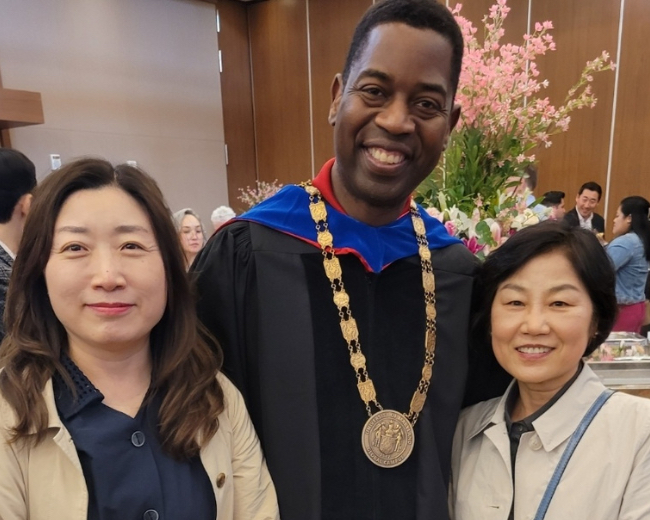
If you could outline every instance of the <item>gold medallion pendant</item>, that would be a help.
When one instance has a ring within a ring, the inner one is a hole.
[[[381,467],[391,468],[401,465],[410,455],[414,446],[414,431],[412,426],[402,413],[391,410],[382,410],[372,415],[365,424],[362,433],[362,443],[365,454],[372,462]]]
[[[368,373],[365,356],[362,351],[357,324],[352,315],[349,295],[342,280],[342,268],[333,244],[333,236],[327,220],[327,209],[318,189],[308,182],[301,185],[309,195],[310,204],[309,208],[317,233],[317,241],[321,248],[324,269],[333,293],[333,300],[339,315],[341,332],[347,346],[357,382],[357,387],[369,417],[362,431],[362,447],[368,459],[379,467],[392,468],[400,465],[411,455],[414,445],[414,427],[424,407],[433,372],[436,342],[436,313],[435,280],[425,225],[416,204],[411,200],[410,213],[421,262],[426,328],[423,365],[420,379],[417,384],[411,400],[409,412],[404,414],[393,410],[384,410],[378,399],[374,384]]]

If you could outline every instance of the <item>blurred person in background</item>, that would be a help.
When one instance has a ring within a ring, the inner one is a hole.
[[[564,201],[565,193],[561,191],[551,191],[544,193],[541,204],[552,209],[548,217],[548,220],[562,220],[566,214],[565,210]]]
[[[197,213],[190,208],[184,208],[174,213],[173,217],[185,257],[185,265],[187,271],[195,258],[206,242],[206,235],[199,217]]]
[[[614,238],[608,245],[606,249],[616,271],[616,296],[619,307],[619,314],[613,330],[640,333],[645,316],[645,290],[648,273],[648,262],[650,258],[650,204],[646,199],[640,196],[631,196],[623,199],[617,209],[613,229]]]
[[[533,192],[536,189],[538,180],[538,170],[537,166],[533,164],[529,164],[524,170],[521,176],[512,176],[508,178],[505,183],[506,189],[509,190],[511,196],[515,198],[518,204],[523,203],[526,207],[531,209],[542,220],[546,218],[549,213],[546,206],[541,204],[535,204],[536,198]]]
[[[6,295],[13,264],[22,234],[26,218],[30,208],[32,197],[31,193],[37,183],[34,164],[23,154],[16,150],[5,148],[0,148],[0,343],[4,336],[4,330],[3,319]]]
[[[213,212],[211,216],[211,221],[213,225],[214,231],[216,231],[223,225],[227,222],[236,217],[236,215],[233,209],[228,206],[218,206]]]

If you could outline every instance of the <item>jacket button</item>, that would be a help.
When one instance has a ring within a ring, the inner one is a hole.
[[[135,431],[131,436],[131,440],[132,444],[136,447],[142,447],[145,443],[145,436],[143,432],[139,431]]]
[[[159,514],[156,510],[152,509],[149,509],[144,512],[143,516],[143,520],[158,520],[159,518]]]
[[[217,488],[222,488],[226,480],[226,476],[224,473],[220,473],[217,477],[216,482]]]
[[[542,448],[542,443],[538,436],[534,436],[531,440],[529,445],[531,449],[536,451]]]

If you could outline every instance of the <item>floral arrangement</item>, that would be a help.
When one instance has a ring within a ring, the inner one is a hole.
[[[237,198],[247,206],[248,210],[278,192],[283,186],[277,179],[270,182],[256,180],[256,186],[252,188],[248,186],[245,188],[239,188],[240,194]]]
[[[539,146],[550,147],[552,135],[568,130],[571,111],[595,106],[596,98],[590,88],[594,73],[615,68],[607,52],[587,63],[575,85],[569,90],[563,104],[557,108],[539,94],[549,85],[548,80],[540,80],[535,58],[556,49],[550,31],[553,27],[552,22],[535,23],[533,34],[524,34],[522,45],[500,44],[504,34],[503,23],[510,9],[506,0],[497,0],[483,20],[484,32],[482,42],[476,38],[477,29],[461,13],[461,4],[451,9],[461,28],[465,42],[465,52],[456,99],[463,108],[458,125],[438,166],[416,191],[415,199],[426,207],[435,208],[441,217],[455,223],[447,228],[468,241],[475,238],[478,245],[494,247],[499,244],[498,235],[502,238],[521,225],[537,222],[533,215],[526,216],[525,208],[516,199],[513,178],[522,178],[526,167],[535,162],[534,149]],[[496,233],[497,223],[502,228]]]
[[[495,216],[487,216],[480,195],[474,201],[475,207],[469,215],[462,211],[456,205],[449,207],[443,193],[439,194],[438,204],[427,208],[427,213],[442,222],[450,235],[459,237],[469,250],[479,258],[483,258],[493,249],[499,246],[511,235],[524,227],[538,223],[550,213],[551,209],[547,208],[543,210],[526,206],[527,193],[520,197],[513,197],[504,191],[500,191],[496,203],[489,212]]]

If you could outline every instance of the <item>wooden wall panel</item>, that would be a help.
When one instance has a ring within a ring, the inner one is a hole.
[[[0,87],[0,129],[6,129],[44,123],[43,109],[40,93],[13,89],[7,89]]]
[[[621,199],[631,195],[641,195],[650,201],[650,97],[647,92],[650,81],[650,59],[648,55],[648,29],[650,25],[650,2],[646,0],[625,0],[620,65],[612,173],[608,226],[611,230],[611,221]]]
[[[283,183],[299,182],[311,176],[311,152],[306,9],[306,1],[274,0],[248,6],[253,75],[253,92],[258,160],[258,179],[265,181],[279,180]]]
[[[309,0],[309,24],[311,51],[312,111],[313,115],[314,149],[314,166],[316,175],[324,162],[333,156],[333,131],[327,121],[327,117],[331,102],[331,84],[336,73],[342,72],[349,45],[356,25],[366,9],[372,5],[372,0]]]
[[[616,57],[620,0],[593,0],[586,2],[575,0],[560,2],[553,0],[532,0],[532,21],[552,20],[554,27],[552,33],[557,49],[538,59],[540,78],[549,79],[550,85],[545,91],[551,101],[556,107],[562,104],[568,90],[577,80],[587,61],[595,58],[605,49],[612,57]],[[588,181],[596,181],[605,189],[606,185],[615,76],[610,70],[594,75],[593,89],[598,99],[595,109],[584,109],[573,112],[568,132],[556,135],[550,148],[538,150],[539,170],[538,196],[549,190],[563,190],[567,195],[565,201],[568,210],[575,206],[575,196],[581,184]],[[604,215],[606,192],[596,211]]]
[[[250,52],[246,4],[233,0],[222,0],[216,4],[220,19],[219,48],[222,54],[223,70],[221,76],[225,143],[228,149],[227,175],[229,204],[238,213],[245,209],[238,197],[240,193],[239,189],[254,185],[257,178],[255,139],[253,112]]]

